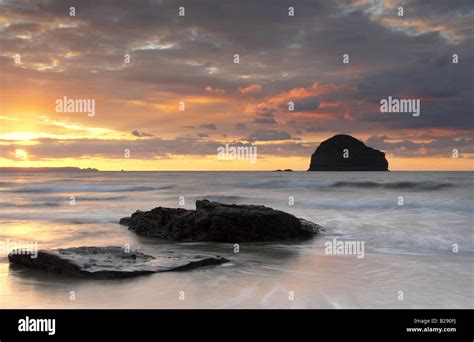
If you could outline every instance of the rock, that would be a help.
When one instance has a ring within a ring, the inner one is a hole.
[[[138,211],[128,218],[121,219],[120,224],[126,225],[131,230],[140,235],[180,241],[206,241],[235,243],[242,242],[287,240],[311,237],[320,230],[320,226],[287,213],[260,205],[245,205],[225,204],[199,199],[196,203],[196,210],[177,209],[158,207],[146,212]]]
[[[388,171],[388,163],[383,152],[377,150],[367,146],[362,142],[348,135],[340,134],[333,137],[322,142],[313,154],[311,158],[311,162],[308,171]],[[343,153],[347,150],[348,157],[346,159]]]
[[[283,169],[276,169],[278,170],[274,170],[274,172],[291,172],[294,170],[290,169],[286,169],[282,170]]]
[[[50,272],[75,276],[79,277],[99,279],[108,279],[125,278],[160,272],[189,270],[200,267],[222,264],[229,261],[227,259],[217,256],[196,256],[192,257],[182,256],[174,256],[165,255],[157,257],[150,256],[137,251],[126,252],[122,247],[110,246],[112,247],[79,247],[63,249],[39,250],[36,258],[29,254],[22,254],[14,251],[8,255],[9,260],[11,263],[25,266],[29,268],[45,270]]]

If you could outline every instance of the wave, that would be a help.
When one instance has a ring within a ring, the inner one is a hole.
[[[50,200],[48,202],[32,203],[22,203],[0,202],[0,208],[37,208],[46,207],[44,208],[53,207],[58,207],[62,205],[65,201],[69,201],[69,198],[61,197],[51,197],[47,196],[42,198],[40,197],[36,199]],[[108,201],[112,201],[119,200],[127,198],[127,196],[121,196],[99,197],[80,196],[76,198],[82,202]]]
[[[394,215],[400,207],[392,200],[389,200],[380,198],[376,198],[370,201],[360,201],[324,200],[308,200],[304,202],[309,208],[313,208],[335,210],[383,210],[384,213],[388,215],[388,211],[392,211]],[[404,210],[430,210],[433,212],[439,212],[446,211],[451,213],[460,212],[472,212],[474,208],[472,201],[468,200],[458,200],[452,201],[427,201],[412,203],[407,203],[403,206]]]
[[[173,187],[173,185],[154,186],[132,185],[119,185],[97,184],[69,185],[63,184],[57,184],[53,185],[43,185],[35,186],[37,185],[22,187],[16,189],[4,191],[4,192],[25,193],[40,193],[73,192],[139,192],[159,190],[168,189]]]
[[[429,191],[446,189],[454,187],[456,184],[444,182],[422,181],[418,182],[412,181],[385,182],[363,181],[349,181],[325,182],[310,180],[270,180],[272,181],[256,182],[248,182],[242,185],[249,188],[266,189],[292,189],[290,188],[319,189],[346,188],[367,189],[379,189],[402,190]]]
[[[439,190],[453,187],[454,185],[450,183],[446,183],[432,182],[429,181],[425,182],[383,182],[383,183],[367,181],[361,182],[354,182],[340,181],[332,184],[330,187],[337,188],[367,188],[371,189],[376,188],[388,189],[403,190],[422,190],[426,191],[435,190]]]
[[[81,201],[110,201],[119,200],[127,198],[127,196],[119,196],[101,197],[93,197],[85,196],[81,196],[77,198]]]

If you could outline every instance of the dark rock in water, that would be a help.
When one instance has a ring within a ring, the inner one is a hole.
[[[282,170],[283,169],[276,169],[278,170],[274,170],[274,172],[291,172],[294,170],[290,169],[286,169]]]
[[[287,240],[311,237],[320,230],[320,226],[287,213],[260,205],[245,205],[225,204],[199,199],[196,203],[196,210],[177,209],[158,207],[146,212],[138,211],[128,218],[121,219],[120,224],[127,225],[129,229],[140,235],[172,240],[189,241],[207,241],[236,243],[241,242]]]
[[[200,267],[222,264],[229,260],[217,256],[196,256],[192,257],[182,256],[170,256],[166,255],[157,257],[150,256],[137,251],[131,251],[127,252],[121,247],[111,246],[113,247],[80,247],[63,249],[39,250],[36,259],[29,254],[24,254],[13,252],[9,254],[8,258],[11,263],[22,265],[31,268],[44,270],[56,273],[88,278],[101,279],[108,279],[125,278],[160,272],[189,270]]]
[[[313,154],[311,158],[311,163],[308,171],[388,171],[388,163],[385,157],[385,153],[367,146],[363,142],[348,135],[341,134],[333,137],[322,142]]]

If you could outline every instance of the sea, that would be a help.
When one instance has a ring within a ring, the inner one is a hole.
[[[474,308],[474,244],[473,240],[474,180],[472,172],[296,172],[0,172],[0,308],[304,308]],[[157,206],[193,209],[197,199],[239,204],[260,204],[284,211],[321,225],[324,229],[312,239],[288,242],[242,243],[174,242],[138,236],[119,224],[119,219],[130,215],[137,210],[149,210]],[[231,261],[222,265],[182,272],[169,272],[117,280],[87,280],[9,265],[7,254],[16,244],[35,243],[41,249],[62,248],[82,246],[129,246],[151,255],[159,255],[166,251],[184,254],[212,254],[224,256]],[[354,242],[363,247],[363,254],[329,253],[327,247],[336,242]]]

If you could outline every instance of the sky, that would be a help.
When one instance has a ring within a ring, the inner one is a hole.
[[[469,0],[372,1],[368,0],[336,1],[267,0],[253,1],[222,0],[178,1],[155,0],[77,1],[52,0],[22,1],[0,0],[0,167],[56,167],[65,166],[90,167],[106,170],[266,170],[282,169],[307,170],[312,154],[320,142],[340,133],[349,134],[386,153],[390,170],[474,170],[473,74],[474,2]],[[380,112],[380,100],[395,98],[420,100],[420,116],[409,113]],[[224,145],[257,148],[257,160],[219,160],[217,150]],[[71,112],[57,111],[56,103],[65,98],[94,100],[94,116],[77,109]],[[294,16],[289,15],[289,6],[294,7]]]

